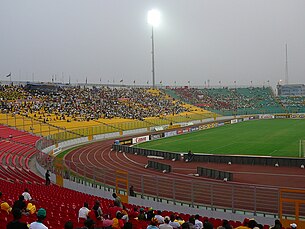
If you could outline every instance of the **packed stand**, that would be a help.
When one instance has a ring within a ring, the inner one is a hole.
[[[289,112],[301,113],[305,113],[305,97],[303,96],[279,96],[278,98],[285,109]]]
[[[175,94],[178,99],[205,109],[220,113],[234,112],[240,114],[266,113],[270,112],[275,113],[280,112],[284,112],[284,110],[275,97],[273,93],[271,88],[260,87],[238,88],[229,88],[225,87],[221,88],[206,88],[202,89],[192,88],[187,88],[184,87],[180,88],[166,89],[165,91],[171,95]]]
[[[94,120],[101,118],[112,118],[117,117],[121,118],[142,120],[148,117],[155,117],[178,114],[189,110],[180,102],[169,98],[164,92],[158,91],[154,93],[146,89],[140,88],[125,88],[95,87],[91,88],[85,87],[74,87],[70,86],[62,87],[58,87],[57,90],[45,92],[38,90],[29,90],[22,86],[1,86],[0,101],[0,113],[17,113],[36,118],[46,122],[50,121],[59,120],[75,121]],[[13,95],[9,96],[10,92]]]

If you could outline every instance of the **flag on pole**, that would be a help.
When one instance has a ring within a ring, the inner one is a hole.
[[[11,73],[10,73],[5,77],[10,77],[11,75]]]

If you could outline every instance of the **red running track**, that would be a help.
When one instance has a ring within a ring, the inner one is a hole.
[[[269,211],[273,209],[265,209],[266,201],[274,206],[275,213],[277,209],[274,205],[278,203],[278,196],[274,189],[281,188],[294,188],[305,189],[305,170],[300,168],[262,166],[218,164],[193,162],[189,163],[178,161],[165,160],[159,161],[172,166],[172,172],[164,174],[154,170],[144,168],[148,161],[148,157],[111,151],[111,146],[114,140],[107,140],[82,146],[70,152],[65,158],[65,162],[68,166],[68,161],[73,161],[70,164],[71,169],[90,178],[95,178],[103,173],[102,170],[106,169],[111,172],[106,177],[99,180],[113,186],[115,185],[115,170],[122,170],[135,175],[129,176],[129,183],[134,184],[138,192],[144,191],[144,193],[153,195],[157,194],[164,197],[173,198],[172,195],[173,184],[171,180],[178,180],[175,189],[182,191],[179,196],[178,190],[175,198],[181,200],[190,201],[186,194],[189,193],[198,186],[198,192],[200,192],[194,201],[200,203],[206,203],[211,204],[209,198],[202,195],[202,191],[208,192],[209,186],[206,185],[217,184],[213,189],[214,197],[218,197],[218,201],[213,200],[213,205],[226,206],[230,206],[231,200],[230,193],[235,196],[234,198],[246,199],[248,200],[253,198],[253,189],[246,189],[254,186],[259,187],[256,192],[257,198],[255,203],[248,203],[256,206],[256,210]],[[233,173],[234,182],[224,182],[201,177],[196,177],[191,174],[196,173],[197,166],[203,166]],[[140,190],[141,183],[139,180],[142,175],[149,178],[143,179],[142,184],[148,188]],[[232,184],[237,185],[233,194],[231,190]],[[163,181],[161,179],[155,180],[157,176],[162,177]],[[196,184],[196,187],[191,186],[189,182]],[[87,166],[85,172],[81,167]],[[245,202],[239,207],[244,208]],[[162,187],[160,190],[156,186]]]

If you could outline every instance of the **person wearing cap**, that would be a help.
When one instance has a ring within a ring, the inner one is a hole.
[[[6,229],[28,229],[27,224],[23,222],[20,222],[21,216],[22,218],[22,213],[20,209],[16,208],[12,211],[13,217],[13,221],[9,222],[6,227]]]
[[[152,219],[151,217],[150,223],[151,224],[147,226],[147,229],[158,229],[158,225],[157,227],[158,223],[158,221],[154,216]]]
[[[162,212],[159,210],[158,209],[156,216],[155,214],[155,218],[157,218],[159,224],[163,224],[164,222],[164,217],[162,216]]]
[[[293,224],[290,224],[291,229],[296,229],[297,228],[297,224],[295,223],[291,223]]]
[[[43,222],[46,217],[46,210],[44,208],[40,208],[37,212],[37,221],[31,223],[29,229],[48,229],[48,227],[46,227],[43,223]]]
[[[138,220],[147,220],[145,212],[143,208],[140,208],[140,211],[138,216]]]
[[[170,224],[169,226],[170,218],[169,216],[165,216],[164,219],[164,223],[159,225],[159,228],[162,229],[173,229],[173,228]]]

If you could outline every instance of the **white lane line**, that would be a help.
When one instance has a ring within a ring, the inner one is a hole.
[[[138,165],[143,166],[146,164],[139,163],[133,160],[126,156],[126,155],[125,151],[123,154],[126,159],[131,162]]]

